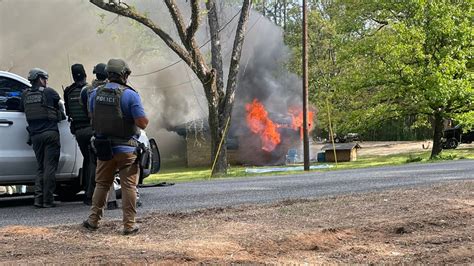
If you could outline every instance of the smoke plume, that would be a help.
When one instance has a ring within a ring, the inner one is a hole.
[[[1,0],[0,5],[0,69],[10,71],[25,77],[32,67],[41,67],[50,73],[49,85],[62,94],[61,87],[72,83],[70,66],[76,62],[85,65],[89,82],[93,79],[92,70],[93,66],[101,62],[105,63],[111,58],[124,58],[132,69],[130,83],[140,94],[151,123],[147,131],[148,135],[157,139],[163,157],[182,156],[180,151],[184,151],[184,140],[176,134],[166,130],[181,124],[198,119],[207,119],[207,103],[201,84],[192,71],[175,55],[153,32],[127,18],[120,17],[97,8],[86,0],[71,1],[53,0],[37,2],[26,0]],[[248,23],[241,63],[239,79],[232,121],[231,135],[244,137],[250,134],[245,123],[245,105],[257,97],[272,114],[287,114],[290,106],[301,106],[301,79],[285,70],[283,65],[288,59],[290,52],[283,42],[283,34],[281,29],[256,12],[252,12]],[[221,4],[220,24],[225,26],[221,33],[224,66],[228,67],[238,18],[239,8]],[[128,2],[143,11],[177,40],[177,34],[167,9],[162,1],[137,1]],[[203,15],[201,27],[197,34],[198,43],[204,44],[209,38],[207,20]],[[203,47],[203,54],[209,54],[209,45]],[[250,143],[247,150],[254,150],[255,143]],[[185,17],[189,16],[189,9],[183,8]],[[184,8],[188,3],[180,3]]]

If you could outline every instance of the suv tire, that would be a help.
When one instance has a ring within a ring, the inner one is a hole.
[[[459,144],[457,140],[458,139],[452,138],[451,138],[447,140],[445,144],[445,148],[448,149],[453,149],[457,148],[458,144]]]

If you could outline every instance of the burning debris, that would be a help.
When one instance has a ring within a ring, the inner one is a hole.
[[[300,132],[300,138],[303,139],[303,115],[302,108],[300,107],[290,107],[288,112],[292,117],[292,129],[301,131]],[[308,113],[308,132],[312,131],[313,127],[313,120],[314,112],[310,111]]]
[[[246,104],[246,109],[247,113],[246,118],[247,124],[251,132],[259,136],[261,140],[261,149],[267,152],[272,152],[281,142],[281,135],[278,129],[283,128],[289,128],[300,132],[300,138],[303,139],[303,117],[302,108],[290,107],[288,111],[288,115],[291,119],[290,123],[279,123],[275,122],[270,119],[267,111],[262,103],[258,99],[254,99],[251,103]],[[309,120],[308,127],[311,131],[312,128],[313,112],[308,112],[308,116]]]
[[[252,103],[247,104],[246,107],[247,114],[246,119],[249,129],[254,133],[260,136],[262,144],[262,149],[268,152],[272,152],[275,148],[281,141],[279,132],[277,130],[278,125],[273,122],[268,116],[268,112],[264,108],[263,104],[256,99],[254,99]]]

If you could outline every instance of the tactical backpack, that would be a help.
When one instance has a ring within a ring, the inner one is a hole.
[[[81,87],[75,87],[70,90],[66,96],[68,103],[68,111],[71,121],[72,121],[71,126],[71,130],[75,131],[81,128],[90,126],[90,120],[87,113],[83,108],[81,100],[81,93],[82,89],[87,86]]]
[[[26,118],[28,122],[36,120],[48,120],[57,122],[61,120],[61,114],[57,108],[48,105],[44,93],[45,88],[41,87],[36,90],[28,89],[25,94],[24,99],[24,109]]]

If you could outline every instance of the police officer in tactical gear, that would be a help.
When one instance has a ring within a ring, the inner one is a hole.
[[[96,77],[92,82],[92,84],[87,86],[82,89],[81,94],[81,103],[83,108],[85,112],[88,112],[87,108],[88,104],[88,99],[93,90],[98,87],[107,83],[108,75],[106,71],[106,64],[100,63],[93,67],[93,73]],[[92,204],[92,198],[95,187],[95,179],[96,163],[97,159],[95,154],[90,148],[90,153],[89,155],[91,159],[90,170],[90,178],[88,181],[87,186],[85,186],[85,198],[84,202],[87,206]],[[114,185],[112,185],[109,190],[107,201],[107,209],[110,210],[117,209],[118,207],[115,189]]]
[[[91,147],[90,142],[93,135],[93,131],[88,111],[88,99],[94,88],[105,84],[107,80],[107,73],[105,70],[106,64],[100,63],[93,68],[93,72],[96,76],[91,85],[86,85],[81,87],[79,104],[84,114],[86,114],[88,118],[88,127],[83,129],[79,129],[76,134],[76,137],[82,153],[87,153],[87,157],[85,155],[83,169],[87,169],[87,173],[84,172],[84,192],[85,190],[84,204],[88,205],[92,205],[92,198],[95,187],[95,175],[97,158]],[[86,159],[87,158],[88,164],[86,166]],[[85,84],[85,79],[81,82]],[[83,148],[79,143],[82,142]],[[85,145],[87,145],[87,150],[85,149]],[[81,73],[86,74],[82,70]],[[78,89],[81,86],[77,86]]]
[[[88,114],[87,109],[83,107],[81,96],[81,91],[87,87],[86,77],[87,77],[85,70],[82,64],[75,64],[71,66],[71,72],[73,77],[74,83],[67,87],[64,92],[66,112],[71,123],[70,128],[72,134],[75,135],[78,145],[83,156],[82,175],[82,182],[85,192],[84,204],[91,205],[92,192],[87,194],[88,190],[91,185],[91,180],[95,174],[95,159],[90,148],[90,140],[93,135],[93,131]]]
[[[56,178],[55,176],[58,166],[60,154],[60,139],[58,125],[59,121],[66,118],[61,111],[60,97],[54,89],[47,87],[48,73],[40,68],[34,68],[29,71],[28,79],[33,87],[23,92],[21,99],[21,110],[24,111],[28,125],[27,129],[29,133],[34,152],[37,160],[38,168],[38,172],[36,177],[34,190],[35,194],[34,201],[34,206],[41,208],[48,208],[55,207],[53,192],[54,193],[56,185]]]
[[[109,82],[95,89],[92,93],[89,100],[89,109],[95,134],[94,144],[97,154],[96,187],[94,191],[91,210],[88,219],[83,222],[83,226],[91,231],[97,229],[101,218],[109,189],[113,182],[115,173],[119,171],[122,193],[123,235],[138,233],[138,227],[135,223],[137,194],[136,187],[139,177],[139,168],[137,160],[137,150],[140,128],[145,129],[148,124],[148,120],[144,111],[140,97],[136,91],[127,85],[127,79],[131,72],[127,64],[122,59],[110,59],[106,66]]]

